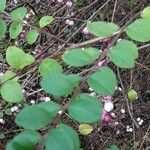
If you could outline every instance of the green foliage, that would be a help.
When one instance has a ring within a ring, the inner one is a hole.
[[[18,77],[15,77],[15,78],[12,77],[16,76],[16,73],[15,73],[11,71],[7,70],[3,76],[2,81],[3,82],[4,82],[11,79],[11,78],[12,78],[14,78],[11,80],[13,80],[17,81],[18,79]]]
[[[54,19],[53,16],[45,16],[41,18],[39,22],[40,28],[42,28],[52,23]]]
[[[45,102],[31,106],[28,106],[23,109],[17,116],[15,121],[17,125],[18,125],[26,129],[33,130],[37,130],[45,127],[50,123],[52,122],[54,117],[55,117],[57,113],[60,108],[60,107],[57,103],[50,101],[52,102]]]
[[[6,0],[0,0],[0,13],[1,13],[5,10],[6,4]]]
[[[45,146],[46,150],[80,150],[80,145],[79,138],[76,132],[70,127],[66,125],[62,124],[60,124],[57,128],[53,129],[52,128],[45,142]]]
[[[73,90],[77,85],[80,79],[80,77],[76,75],[67,75],[60,73],[54,72],[52,73],[51,73],[44,75],[42,79],[40,84],[41,84],[42,87],[47,93],[52,94],[56,96],[66,96],[72,92]]]
[[[4,139],[5,137],[6,136],[2,133],[0,133],[0,140]]]
[[[21,32],[22,30],[22,23],[21,23],[17,21],[13,21],[10,27],[9,31],[11,39],[16,39]]]
[[[20,8],[16,8],[16,9],[12,11],[10,15],[11,15],[11,19],[17,21],[22,21],[26,15],[27,13],[27,9],[24,7],[18,7]]]
[[[135,101],[138,97],[138,96],[137,92],[133,89],[132,88],[129,92],[128,90],[128,97],[130,101]]]
[[[28,44],[33,45],[31,44],[35,43],[39,35],[38,31],[35,29],[33,29],[29,31],[26,36],[26,41],[27,39]]]
[[[0,19],[0,38],[4,36],[6,32],[6,22],[4,20]]]
[[[120,41],[115,45],[117,46],[112,47],[110,50],[108,55],[111,61],[116,65],[121,68],[133,68],[135,64],[135,59],[139,58],[138,57],[138,50],[136,45],[132,42],[126,40],[122,40]]]
[[[95,91],[100,94],[104,96],[113,95],[116,87],[117,85],[117,81],[116,76],[112,70],[110,68],[106,67],[103,67],[99,69],[89,77],[88,82],[89,86]]]
[[[141,42],[146,42],[150,41],[150,19],[146,19],[146,18],[144,19],[138,19],[136,20],[131,24],[127,27],[126,32],[129,37],[136,41]]]
[[[117,146],[116,145],[112,145],[111,147],[106,150],[119,150]]]
[[[30,131],[25,131],[21,133],[14,137],[6,146],[6,150],[34,150],[36,149],[36,145],[37,145],[40,139],[40,135],[36,132]]]
[[[141,14],[141,17],[147,19],[145,18],[150,19],[150,6],[149,6],[145,8],[144,9]]]
[[[119,29],[119,28],[116,24],[112,23],[97,21],[99,22],[91,22],[90,24],[90,21],[87,25],[89,31],[96,36],[101,37],[107,37],[111,35]]]
[[[9,46],[6,51],[6,59],[7,61],[10,66],[16,69],[22,69],[27,66],[33,63],[34,63],[35,60],[34,57],[29,54],[27,54],[21,49],[14,46]]]
[[[71,103],[68,108],[69,115],[74,119],[79,122],[82,123],[90,123],[98,121],[102,118],[103,107],[99,100],[95,97],[90,96],[87,94],[84,94],[77,96]]]
[[[22,92],[22,88],[18,82],[14,80],[10,80],[6,82],[1,86],[1,94],[3,99],[8,102],[13,103],[17,103],[23,100],[23,96],[24,97]]]
[[[41,75],[45,75],[49,73],[56,72],[62,72],[63,70],[60,64],[54,59],[47,58],[43,60],[39,67],[39,73],[40,71]]]
[[[62,56],[63,61],[69,65],[77,67],[80,67],[88,65],[92,63],[99,57],[100,53],[100,51],[98,49],[94,48],[78,48],[74,49],[69,50],[71,51],[66,51]]]

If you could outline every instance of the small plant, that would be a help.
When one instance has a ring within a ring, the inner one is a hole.
[[[21,133],[15,136],[6,146],[6,150],[32,150],[36,149],[41,150],[45,147],[46,150],[80,150],[80,141],[77,132],[71,127],[60,120],[65,112],[73,119],[80,124],[79,128],[79,132],[85,135],[90,133],[93,129],[90,124],[100,121],[103,123],[108,123],[112,120],[109,117],[110,113],[113,109],[112,97],[117,86],[117,78],[115,72],[107,65],[110,61],[119,68],[130,69],[135,66],[135,62],[138,57],[138,48],[133,41],[140,42],[146,42],[150,41],[150,9],[148,8],[144,9],[141,15],[141,18],[123,27],[120,27],[113,23],[97,21],[92,22],[87,22],[86,33],[91,34],[97,38],[81,43],[73,44],[58,53],[62,56],[58,59],[54,55],[50,55],[39,61],[30,54],[24,51],[22,47],[11,45],[6,46],[6,60],[12,69],[13,67],[13,73],[11,70],[7,70],[2,77],[1,90],[1,95],[4,101],[11,103],[23,103],[26,101],[24,96],[23,89],[19,81],[20,76],[14,72],[18,71],[22,71],[29,67],[30,71],[35,65],[38,66],[41,80],[40,81],[40,85],[43,90],[54,98],[54,101],[43,102],[30,106],[24,107],[15,118],[15,123],[20,127],[24,129]],[[30,27],[25,37],[28,44],[31,45],[37,42],[41,29],[55,21],[55,17],[51,16],[43,16],[39,21],[38,25],[31,26],[23,21],[28,11],[26,7],[19,7],[12,11],[9,16],[10,18],[10,26],[6,26],[6,21],[0,18],[0,38],[5,39],[6,32],[8,32],[11,39],[17,39],[23,31],[23,24],[27,25]],[[118,36],[124,32],[132,40],[123,39],[119,42],[113,40],[105,50],[101,51],[94,47],[87,47],[87,45],[92,44],[98,41],[102,41],[108,39],[112,40],[114,36]],[[85,69],[77,74],[67,73],[64,68],[67,66],[78,68],[83,68],[88,65],[91,65],[90,69]],[[82,83],[87,83],[88,85],[96,94],[101,96],[101,98],[84,93],[81,90]],[[6,4],[6,0],[0,0],[0,11],[2,17]],[[135,99],[136,92],[132,90],[128,94],[130,100]],[[44,129],[47,129],[43,136],[37,131],[40,131]],[[114,150],[119,149],[114,145],[109,149]],[[66,104],[62,103],[64,96],[66,99]],[[103,106],[102,97],[106,98]],[[78,4],[82,4],[85,1],[78,1]],[[61,100],[56,102],[55,98]]]

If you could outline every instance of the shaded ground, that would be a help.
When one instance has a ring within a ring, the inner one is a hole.
[[[94,131],[90,135],[86,136],[81,136],[82,146],[83,150],[104,150],[113,144],[116,144],[119,148],[127,150],[150,150],[150,47],[140,50],[140,56],[134,69],[130,70],[118,70],[126,92],[132,87],[138,92],[138,99],[136,102],[129,104],[132,114],[135,119],[139,117],[144,120],[144,124],[137,129],[132,122],[128,113],[127,106],[126,102],[124,98],[124,93],[118,91],[114,96],[114,103],[115,107],[114,112],[116,115],[116,119],[119,123],[119,127],[113,128],[109,126],[105,126],[100,123],[94,125]],[[76,5],[70,9],[66,9],[63,5],[59,5],[55,3],[50,0],[42,0],[37,3],[34,0],[31,2],[20,0],[17,6],[26,5],[29,9],[33,9],[39,18],[43,14],[55,15],[57,21],[50,27],[45,28],[40,37],[39,41],[34,45],[31,48],[22,41],[21,43],[27,51],[32,52],[38,49],[43,52],[38,52],[35,54],[37,58],[40,58],[48,52],[52,53],[60,48],[65,42],[70,43],[76,43],[84,41],[92,37],[87,37],[83,36],[82,31],[87,19],[94,20],[111,21],[111,20],[121,26],[122,26],[130,19],[142,10],[146,6],[150,5],[150,1],[146,0],[108,0],[110,1],[102,0],[89,0],[84,2],[83,5],[79,6]],[[0,125],[0,131],[4,132],[6,137],[3,141],[0,142],[0,149],[4,149],[3,147],[10,137],[11,137],[20,130],[15,124],[13,120],[15,116],[6,116],[6,122],[4,126]],[[37,68],[34,68],[34,70],[30,75],[30,77],[26,76],[22,78],[21,82],[23,83],[26,93],[31,93],[39,89],[38,81],[39,81]],[[75,21],[75,25],[71,27],[66,27],[65,21],[68,17],[66,16],[72,12],[74,12],[74,16],[69,18]],[[33,94],[27,98],[28,103],[32,98],[37,102],[40,96],[45,94],[41,92]],[[5,71],[8,67],[5,63],[5,59],[1,59],[1,71]],[[9,2],[8,4],[7,11],[9,11],[16,7]],[[126,126],[128,125],[134,129],[132,133],[126,131]],[[66,68],[67,72],[77,72],[81,70],[70,69]],[[76,128],[76,124],[71,120],[65,120],[68,122]],[[96,47],[103,48],[101,43],[99,42],[95,44]],[[121,108],[125,109],[125,114],[120,113]],[[1,53],[4,54],[3,48],[0,48]],[[47,32],[51,33],[53,37],[45,33]],[[2,109],[6,105],[2,103]],[[125,35],[121,36],[125,38]],[[23,75],[26,72],[22,72]],[[114,67],[115,71],[117,69]],[[82,86],[86,87],[86,85]],[[86,88],[82,89],[86,90]]]

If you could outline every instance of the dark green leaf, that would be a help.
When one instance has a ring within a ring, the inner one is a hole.
[[[126,32],[129,37],[134,40],[140,42],[146,42],[150,41],[150,19],[139,19],[135,21],[127,27]]]
[[[94,48],[77,48],[75,49],[71,49],[70,51],[66,51],[62,56],[63,61],[69,65],[77,67],[79,67],[91,64],[92,63],[100,56],[100,51],[98,49]]]
[[[80,79],[80,77],[76,75],[70,76],[69,74],[68,76],[64,74],[57,72],[53,72],[55,73],[51,73],[44,75],[42,79],[40,84],[41,84],[42,87],[47,93],[52,94],[56,96],[64,96],[70,94],[77,85]]]
[[[106,96],[113,95],[115,91],[115,89],[117,85],[117,81],[116,76],[112,70],[110,68],[106,67],[102,67],[90,76],[88,82],[89,86],[95,91],[104,96]]]
[[[121,40],[121,41],[117,43],[117,45],[111,48],[108,55],[109,55],[110,60],[116,65],[121,68],[130,68],[134,67],[135,63],[135,59],[139,58],[138,57],[138,49],[136,45],[132,42],[125,40]]]
[[[93,34],[96,36],[101,37],[107,37],[111,35],[119,29],[119,28],[116,24],[112,23],[110,23],[98,21],[99,22],[92,22],[87,24],[88,30]]]
[[[0,13],[4,11],[6,6],[6,0],[0,0]]]
[[[6,146],[6,150],[34,150],[36,149],[36,145],[38,144],[40,139],[40,135],[36,132],[32,131],[25,131],[21,133],[14,137]]]
[[[66,125],[62,124],[60,124],[57,128],[53,129],[52,128],[45,142],[45,146],[46,150],[80,150],[80,145],[79,138],[76,132],[70,127]]]
[[[20,33],[21,33],[22,29],[22,23],[15,21],[13,22],[12,23],[9,30],[10,34],[10,37],[13,39],[17,38]]]
[[[31,106],[28,106],[23,109],[17,116],[15,120],[16,124],[26,129],[35,130],[37,130],[43,128],[53,121],[53,119],[56,115],[60,108],[60,106],[58,104],[51,101],[49,102],[45,102]]]
[[[81,123],[90,123],[98,121],[102,118],[103,107],[100,101],[101,100],[99,100],[95,97],[90,96],[87,94],[81,94],[83,95],[78,96],[73,100],[68,109],[69,114],[72,118]]]
[[[0,19],[0,38],[4,36],[6,32],[6,22],[4,20]]]

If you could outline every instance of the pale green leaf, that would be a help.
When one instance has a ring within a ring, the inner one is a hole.
[[[39,24],[41,29],[42,28],[48,25],[53,22],[54,19],[53,16],[44,16],[40,19]]]

